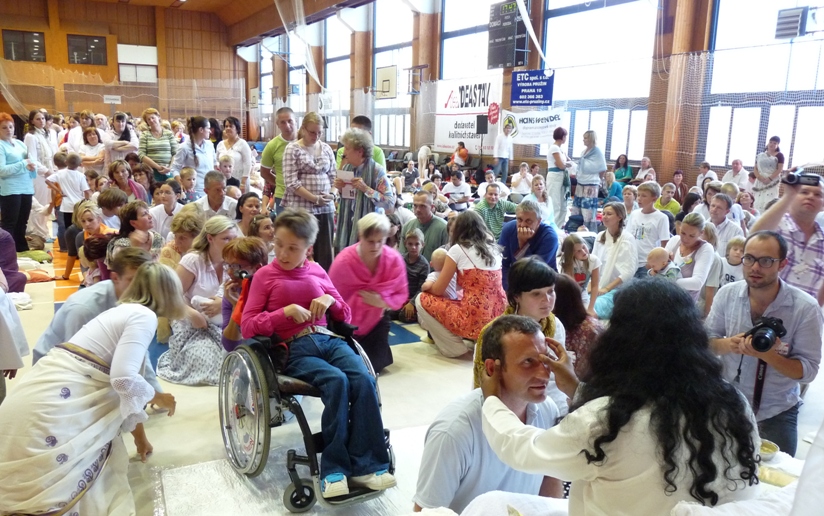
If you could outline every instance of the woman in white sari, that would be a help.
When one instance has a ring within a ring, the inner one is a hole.
[[[120,432],[132,431],[138,451],[144,459],[152,451],[141,424],[148,418],[143,407],[150,402],[174,414],[175,402],[172,395],[155,392],[141,375],[148,347],[156,330],[158,316],[182,318],[185,304],[179,279],[172,269],[157,263],[146,263],[139,268],[131,285],[122,296],[119,305],[101,314],[81,329],[67,342],[53,349],[16,385],[0,408],[0,458],[0,496],[5,514],[90,514],[123,515],[136,513],[127,477],[128,457]]]

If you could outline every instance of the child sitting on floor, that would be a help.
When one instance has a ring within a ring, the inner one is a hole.
[[[397,485],[394,476],[388,472],[389,462],[375,380],[369,373],[362,359],[356,355],[345,341],[325,328],[327,310],[336,320],[351,321],[350,308],[343,300],[326,273],[320,266],[307,260],[308,251],[315,242],[318,231],[317,219],[308,211],[301,209],[287,209],[275,219],[275,260],[256,271],[242,312],[241,329],[243,338],[276,334],[288,344],[289,353],[283,374],[308,382],[320,390],[324,407],[322,435],[325,446],[321,455],[321,495],[326,498],[348,495],[350,484],[374,490],[384,490]]]
[[[424,235],[420,229],[415,228],[407,232],[404,238],[407,252],[403,256],[407,274],[406,279],[408,283],[409,301],[398,311],[391,314],[392,318],[398,319],[401,323],[412,323],[417,321],[417,315],[414,300],[421,291],[421,287],[427,279],[429,272],[429,265],[426,260],[420,253],[425,244]]]
[[[669,253],[663,247],[656,247],[651,250],[647,257],[647,261],[648,275],[652,277],[659,277],[674,282],[680,278],[680,269],[671,261]]]
[[[421,287],[421,291],[424,292],[428,291],[437,280],[443,268],[447,254],[448,254],[446,250],[442,248],[439,248],[433,251],[430,264],[432,270]],[[442,296],[452,300],[457,300],[458,298],[456,283],[456,276],[453,276],[444,293]]]

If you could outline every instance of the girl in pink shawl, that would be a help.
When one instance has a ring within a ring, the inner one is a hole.
[[[353,326],[358,326],[355,335],[377,372],[394,362],[388,342],[390,321],[387,310],[398,310],[408,301],[408,286],[406,280],[406,269],[402,256],[395,250],[384,244],[391,226],[386,216],[375,213],[369,213],[357,221],[359,242],[342,250],[335,259],[329,271],[330,278],[344,300],[351,308]]]

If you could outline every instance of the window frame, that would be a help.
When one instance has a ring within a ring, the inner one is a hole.
[[[67,55],[69,59],[69,64],[76,65],[103,66],[108,66],[108,47],[106,39],[106,36],[94,35],[71,34],[67,34]],[[75,38],[79,42],[80,37],[84,40],[86,51],[89,57],[89,62],[81,62],[73,61],[71,56],[72,38]],[[94,62],[94,55],[98,55],[98,52],[92,52],[93,47],[91,43],[101,44],[102,41],[103,50],[102,54],[103,58],[103,63],[98,63]]]
[[[4,51],[4,59],[6,60],[18,62],[33,62],[44,63],[46,62],[45,39],[45,33],[43,32],[18,30],[12,29],[2,29],[2,35]],[[23,49],[22,53],[24,57],[21,59],[15,59],[7,55],[6,48],[6,38],[7,32],[10,36],[13,34],[19,34],[22,38]],[[37,55],[42,55],[42,59],[30,59],[29,57],[34,56],[33,52],[28,48],[28,44],[26,40],[29,35],[33,38],[35,36],[39,36],[42,41],[37,43],[42,46]]]

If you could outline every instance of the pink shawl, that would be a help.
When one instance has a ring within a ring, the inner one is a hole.
[[[352,324],[358,326],[357,335],[366,335],[375,327],[383,316],[383,309],[367,305],[358,293],[360,290],[373,291],[379,294],[392,310],[399,310],[408,301],[408,287],[406,279],[406,268],[402,256],[394,249],[384,245],[374,277],[361,260],[357,250],[358,243],[344,249],[335,259],[329,271],[330,278],[345,302],[350,306],[352,315]]]

